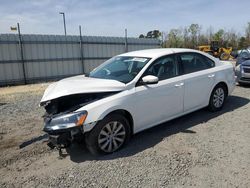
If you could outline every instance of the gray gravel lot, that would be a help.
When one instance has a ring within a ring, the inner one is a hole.
[[[236,87],[232,95],[228,99],[223,110],[217,113],[212,113],[204,109],[195,112],[135,135],[127,146],[114,154],[97,158],[90,155],[84,146],[75,144],[68,150],[63,153],[65,157],[59,158],[58,151],[49,149],[43,139],[42,125],[42,116],[44,112],[38,105],[44,90],[48,84],[33,84],[35,85],[20,86],[5,88],[0,88],[0,187],[246,187],[250,187],[250,93],[250,87]],[[29,140],[31,144],[19,149],[20,144],[25,145]]]

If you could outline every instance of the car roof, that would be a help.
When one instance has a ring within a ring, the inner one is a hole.
[[[135,51],[130,52],[118,55],[121,56],[127,56],[140,57],[153,58],[157,58],[162,56],[171,54],[175,53],[186,52],[197,52],[201,53],[199,51],[191,49],[179,48],[160,48],[156,49],[150,49]]]

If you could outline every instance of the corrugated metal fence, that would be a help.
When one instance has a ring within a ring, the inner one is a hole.
[[[12,34],[0,34],[0,86],[16,84],[31,83],[39,81],[46,81],[90,72],[94,68],[106,60],[118,54],[124,53],[126,51],[130,51],[153,48],[157,48],[161,45],[158,40],[150,39],[129,38],[115,37],[105,37],[83,36],[81,38],[78,36],[28,35],[22,35],[20,45],[18,35]],[[22,45],[23,50],[20,49]],[[23,51],[23,56],[21,52],[21,51]]]

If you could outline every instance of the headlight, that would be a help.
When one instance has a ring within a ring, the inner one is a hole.
[[[235,69],[236,71],[240,72],[240,67],[242,66],[238,65],[237,65]]]
[[[63,115],[56,117],[46,122],[44,129],[45,131],[58,130],[71,128],[75,127],[79,127],[79,126],[83,125],[84,122],[87,116],[87,111],[83,111],[79,112],[76,112]]]
[[[240,67],[241,73],[244,73],[244,70],[242,66]]]

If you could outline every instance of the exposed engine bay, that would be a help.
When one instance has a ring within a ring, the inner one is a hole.
[[[51,117],[55,115],[65,113],[74,111],[80,108],[81,107],[86,105],[92,102],[96,101],[114,94],[118,92],[104,92],[102,93],[92,93],[76,94],[65,96],[51,100],[51,101],[44,102],[40,104],[42,107],[43,105],[46,111],[45,117]]]

